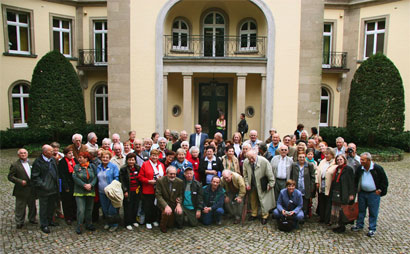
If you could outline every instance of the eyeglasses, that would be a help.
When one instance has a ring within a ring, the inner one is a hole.
[[[281,149],[281,151],[289,151],[286,149]]]

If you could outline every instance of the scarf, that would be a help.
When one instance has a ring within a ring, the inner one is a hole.
[[[314,163],[314,158],[311,159],[311,160],[306,157],[306,161],[313,163]]]
[[[90,176],[89,175],[88,169],[89,165],[89,162],[84,163],[80,164],[80,166],[85,168],[87,176],[87,180],[89,180]]]
[[[339,167],[336,169],[340,169],[340,171],[336,180],[336,182],[339,182],[340,180],[340,178],[342,174],[344,167],[345,169],[346,164],[345,164],[341,166],[337,166]],[[334,181],[336,176],[336,172],[333,176],[332,182],[333,181]]]
[[[74,158],[71,159],[71,160],[66,157],[64,157],[66,161],[68,166],[68,170],[70,174],[73,173],[74,169],[74,167],[76,164]]]

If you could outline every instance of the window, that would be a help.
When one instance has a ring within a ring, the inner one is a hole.
[[[19,12],[12,10],[6,9],[7,23],[7,32],[6,36],[8,37],[8,47],[7,49],[8,53],[23,54],[27,55],[31,54],[31,50],[30,39],[31,41],[30,32],[30,14],[23,12]]]
[[[52,19],[53,25],[53,49],[58,51],[67,57],[71,57],[72,55],[71,48],[72,50],[71,28],[71,22],[72,21],[63,19],[54,18]]]
[[[326,88],[322,87],[321,90],[321,98],[320,117],[320,122],[319,126],[329,126],[329,122],[330,104],[330,94],[328,90]]]
[[[29,92],[29,88],[27,84],[22,83],[18,83],[12,88],[11,99],[12,109],[12,113],[13,127],[17,128],[22,127],[27,127],[28,107]]]
[[[330,23],[324,24],[323,37],[323,53],[322,68],[330,68],[332,59],[331,60],[332,54],[332,42],[333,24]]]
[[[255,22],[251,21],[247,21],[241,25],[240,30],[240,50],[243,51],[248,51],[257,50],[257,45],[256,47],[257,39],[257,27]]]
[[[365,22],[364,51],[364,59],[366,59],[372,55],[373,55],[379,52],[383,53],[384,49],[385,34],[385,30],[386,22],[384,18],[383,20],[375,21],[371,21]]]
[[[188,50],[188,41],[189,31],[188,26],[186,22],[180,19],[174,21],[172,31],[172,41],[173,49],[180,50]]]
[[[94,24],[94,44],[95,54],[94,58],[95,60],[95,64],[106,65],[107,63],[107,46],[108,48],[107,41],[107,31],[108,27],[107,25],[107,21],[95,21]]]
[[[94,96],[95,110],[95,123],[98,124],[108,124],[108,92],[107,85],[99,85],[95,90]]]
[[[219,57],[224,56],[225,46],[224,40],[225,32],[225,19],[220,13],[216,12],[211,12],[205,16],[203,25],[204,45],[204,56]]]

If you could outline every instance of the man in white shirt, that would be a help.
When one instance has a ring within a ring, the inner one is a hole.
[[[204,144],[205,140],[209,138],[207,133],[202,133],[202,126],[199,124],[197,124],[193,127],[195,127],[195,133],[191,134],[189,140],[189,145],[190,147],[195,146],[199,148],[200,150],[200,154],[203,154],[204,148]]]
[[[244,142],[244,144],[248,144],[250,145],[252,150],[253,150],[257,155],[259,151],[259,144],[262,141],[258,140],[258,134],[256,130],[251,130],[249,133],[249,135],[250,139]]]
[[[114,150],[114,145],[118,143],[121,147],[121,151],[125,150],[124,149],[123,144],[120,140],[120,135],[116,133],[115,132],[112,136],[112,140],[111,149]]]
[[[293,159],[287,156],[288,152],[288,146],[287,146],[283,144],[278,149],[280,154],[273,157],[271,161],[271,163],[273,174],[275,178],[275,187],[274,185],[275,197],[278,198],[279,194],[282,189],[286,188],[286,181],[290,179],[290,174],[292,166],[293,160]]]
[[[93,153],[97,151],[98,150],[98,146],[97,142],[98,140],[97,136],[94,132],[90,132],[87,136],[88,143],[87,141],[86,146],[88,150],[88,152]]]
[[[8,180],[15,184],[13,191],[13,196],[16,196],[15,217],[16,226],[19,230],[23,227],[25,219],[26,209],[26,205],[29,210],[28,217],[31,224],[37,224],[35,218],[37,213],[36,208],[35,199],[35,191],[32,185],[31,180],[31,167],[28,160],[28,153],[26,149],[22,148],[17,151],[19,159],[15,162],[11,164],[10,169],[8,176]]]
[[[119,170],[125,163],[125,157],[123,155],[121,147],[119,143],[115,143],[113,147],[113,150],[115,154],[111,159],[111,162],[115,164],[118,168]]]

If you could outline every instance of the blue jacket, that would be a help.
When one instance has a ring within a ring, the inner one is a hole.
[[[109,184],[114,180],[120,181],[119,180],[119,171],[118,167],[114,164],[110,162],[109,162],[106,168],[104,168],[102,162],[97,168],[97,176],[100,171],[106,171],[107,184]]]
[[[216,211],[216,209],[221,208],[223,207],[224,203],[225,190],[220,186],[218,188],[214,193],[212,190],[211,184],[203,187],[203,206],[205,207],[209,207],[209,205],[212,209],[212,211]]]
[[[184,175],[185,169],[189,167],[189,168],[193,168],[193,167],[192,163],[185,159],[181,164],[178,160],[174,160],[171,164],[171,165],[176,167],[177,169],[177,177],[181,179],[182,180],[184,180]]]
[[[288,211],[288,205],[291,201],[293,204],[294,209],[293,209],[289,211],[294,211],[295,215],[296,214],[302,209],[303,205],[303,201],[302,194],[299,190],[295,189],[291,196],[288,195],[288,191],[286,187],[280,191],[279,197],[277,201],[277,209],[281,214],[283,210]]]

